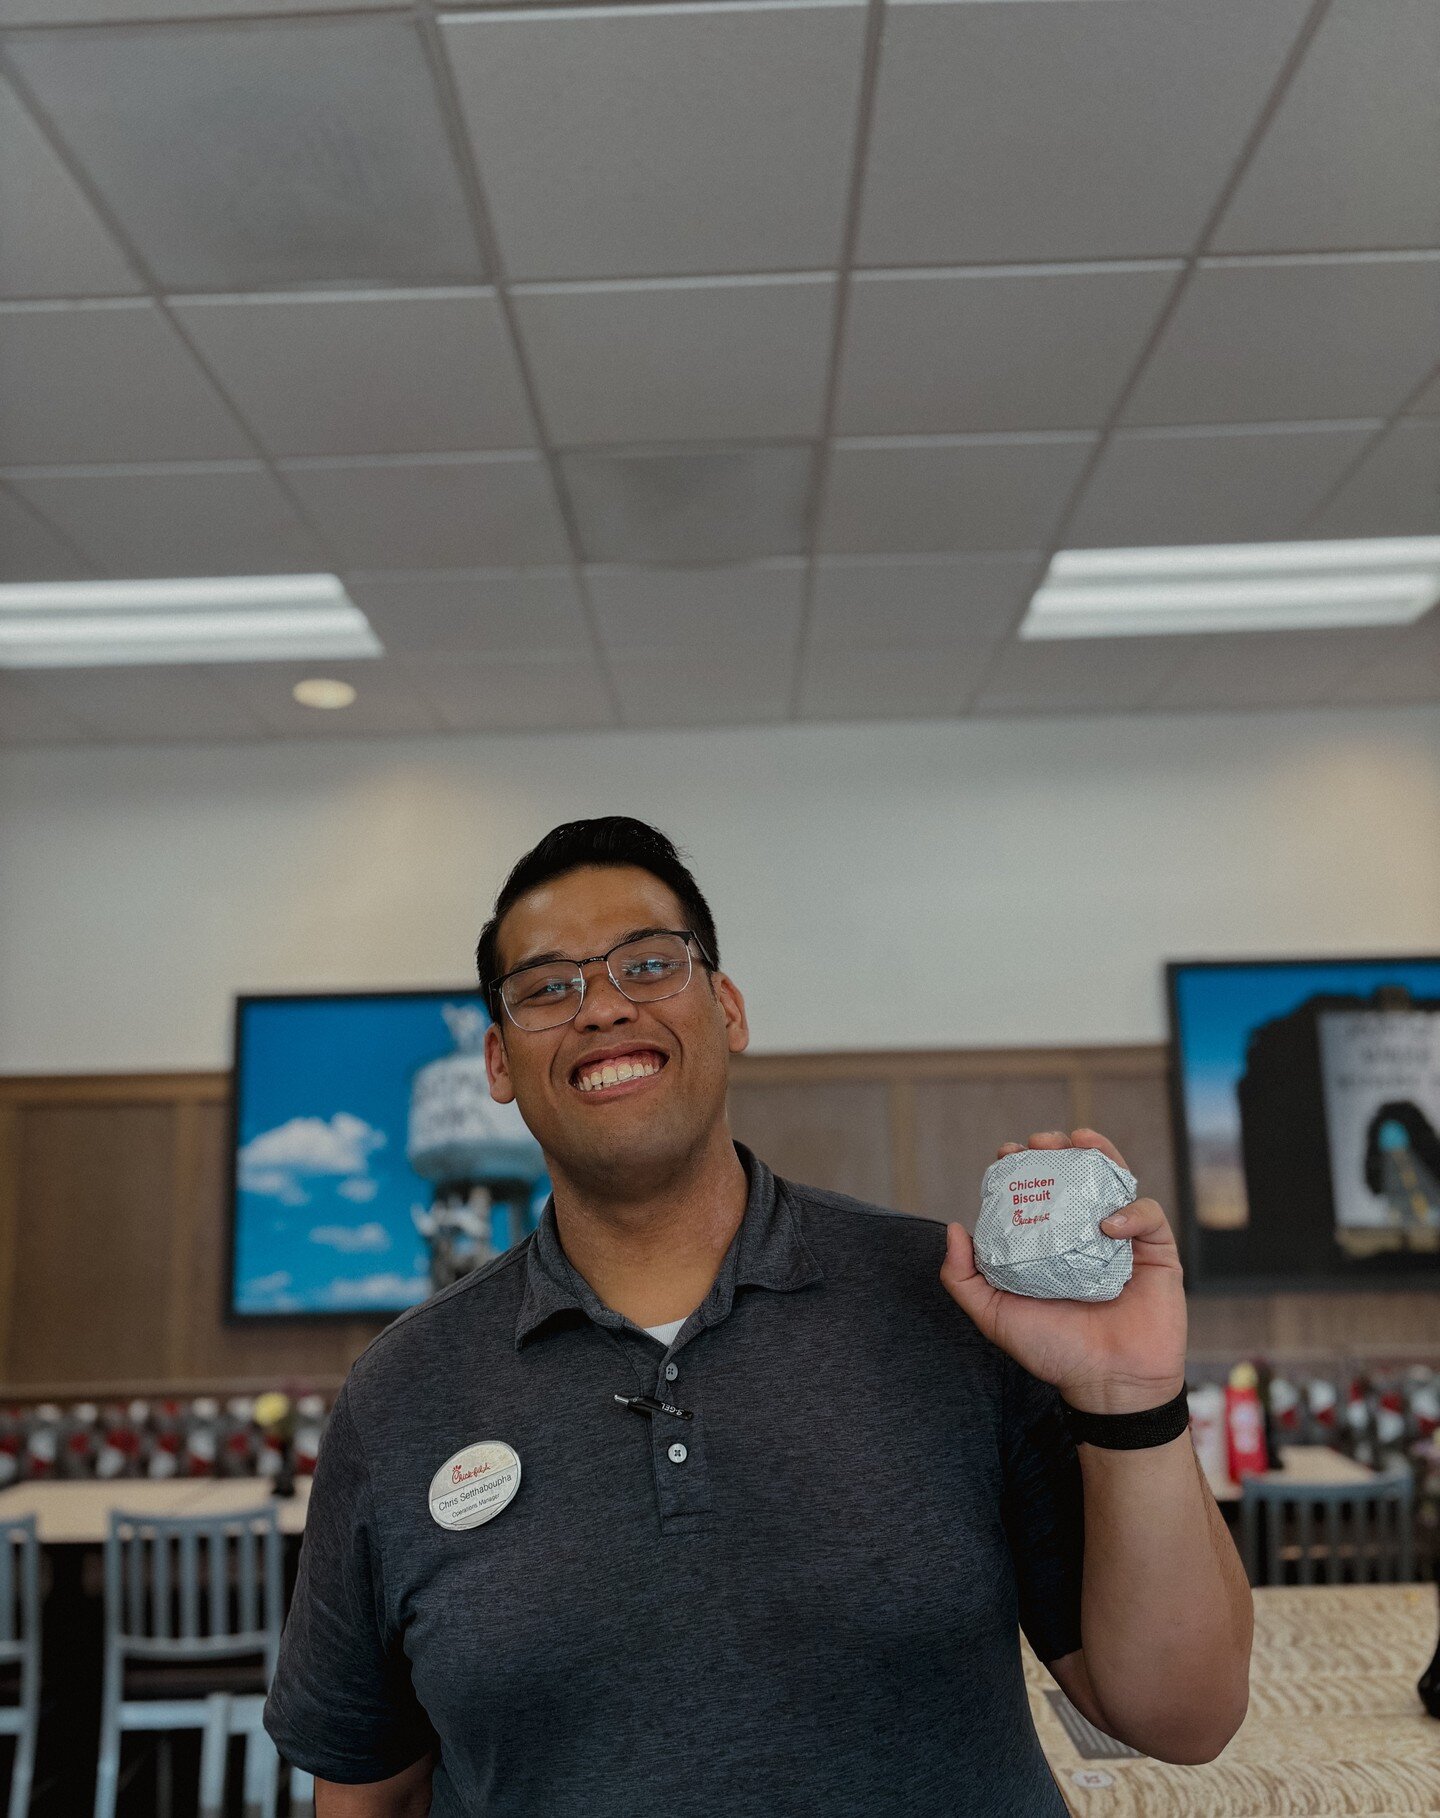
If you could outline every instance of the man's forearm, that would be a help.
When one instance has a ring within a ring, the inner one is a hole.
[[[1173,1762],[1213,1760],[1239,1727],[1246,1711],[1254,1610],[1244,1570],[1187,1433],[1163,1445],[1128,1451],[1081,1444],[1078,1449],[1084,1486],[1085,1541],[1082,1598],[1082,1643],[1086,1672],[1110,1734],[1147,1754]]]

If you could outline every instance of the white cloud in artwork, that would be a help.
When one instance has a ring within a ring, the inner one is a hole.
[[[337,1192],[348,1199],[358,1203],[363,1203],[374,1199],[379,1191],[379,1182],[368,1176],[343,1179],[337,1186]]]
[[[391,1239],[384,1226],[376,1220],[357,1226],[350,1226],[334,1224],[312,1228],[308,1235],[311,1242],[328,1246],[345,1253],[378,1252],[391,1248]]]
[[[307,1178],[341,1176],[340,1191],[366,1179],[370,1155],[386,1144],[386,1135],[352,1114],[338,1111],[328,1120],[301,1116],[255,1136],[239,1150],[240,1188],[251,1193],[276,1198],[289,1205],[304,1205],[310,1198],[303,1183]],[[367,1197],[363,1192],[346,1194],[353,1199]]]
[[[244,1284],[241,1294],[242,1301],[256,1298],[266,1299],[274,1297],[290,1286],[292,1277],[288,1271],[277,1271],[271,1274],[254,1278]]]
[[[342,1306],[387,1305],[409,1304],[427,1298],[432,1291],[429,1279],[426,1275],[406,1276],[394,1271],[376,1273],[365,1277],[330,1281],[326,1289],[326,1301]]]

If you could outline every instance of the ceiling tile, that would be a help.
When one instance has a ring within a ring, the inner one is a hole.
[[[0,265],[0,297],[66,297],[133,293],[142,288],[121,252],[12,89],[0,81],[0,226],[5,250]]]
[[[226,664],[212,671],[234,701],[273,735],[288,738],[345,738],[370,735],[432,734],[444,727],[432,704],[400,663],[381,659],[337,663],[327,658],[308,663]],[[358,693],[350,707],[333,711],[303,707],[292,698],[296,682],[317,676],[349,681]]]
[[[969,550],[1013,551],[1045,546],[1093,445],[1094,437],[1077,435],[918,439],[838,442],[833,451],[821,531],[821,548],[834,553],[922,553]]]
[[[0,0],[0,25],[40,25],[109,24],[134,21],[211,19],[240,10],[241,0]],[[393,7],[395,0],[304,0],[305,11],[358,11],[368,8]],[[243,0],[243,12],[254,16],[294,12],[297,0]]]
[[[307,511],[347,565],[371,569],[551,564],[568,560],[568,546],[546,465],[536,454],[447,456],[430,460],[286,464],[284,471]]]
[[[1440,610],[1434,610],[1416,626],[1398,630],[1390,647],[1373,662],[1358,662],[1330,697],[1336,705],[1397,705],[1440,701]]]
[[[561,458],[587,560],[602,563],[709,563],[803,553],[806,539],[805,519],[812,481],[812,451],[802,446],[700,451],[680,449],[615,454],[569,452]]]
[[[812,648],[845,650],[970,648],[1006,637],[1044,571],[1044,560],[1033,553],[1016,556],[828,558],[817,565],[810,631]]]
[[[1415,415],[1440,417],[1440,373],[1409,406],[1409,414]]]
[[[756,649],[708,654],[698,662],[694,656],[616,663],[612,666],[623,709],[623,724],[630,728],[673,728],[774,723],[788,721],[793,657]]]
[[[81,578],[94,573],[93,567],[73,549],[33,510],[12,493],[0,486],[0,582],[38,581]]]
[[[591,652],[591,639],[576,581],[568,569],[535,570],[471,569],[454,571],[349,574],[345,587],[389,652],[408,656],[459,655],[480,658],[563,658]]]
[[[469,218],[418,33],[404,18],[277,20],[260,29],[247,22],[137,28],[123,32],[37,32],[16,37],[10,55],[72,151],[83,161],[119,224],[166,289],[235,291],[350,280],[366,284],[466,282],[481,275]]]
[[[523,447],[535,437],[512,345],[493,292],[469,294],[365,293],[177,301],[174,311],[210,369],[270,453],[281,456],[413,453]]]
[[[1298,536],[1307,518],[1379,426],[1363,423],[1320,427],[1126,432],[1112,437],[1064,534],[1068,547],[1282,540]]]
[[[847,434],[937,433],[1018,429],[1099,428],[1108,419],[1182,267],[1178,264],[858,275],[850,291],[837,428]]]
[[[1228,634],[1175,639],[1182,660],[1167,683],[1150,703],[1160,709],[1215,708],[1281,708],[1328,704],[1350,680],[1386,659],[1401,635],[1395,627]]]
[[[1181,659],[1172,637],[1074,640],[1014,641],[1002,651],[972,706],[977,714],[1042,713],[1089,714],[1129,710],[1144,706]]]
[[[827,268],[838,261],[856,125],[865,9],[843,4],[656,6],[484,13],[444,20],[444,32],[507,271],[512,278],[602,277]]]
[[[275,572],[326,572],[333,564],[294,513],[282,492],[258,463],[220,467],[11,475],[8,483],[65,534],[105,574],[115,577],[199,576]]]
[[[1190,251],[1306,15],[1309,0],[1187,0],[1184,5],[1089,4],[907,4],[888,4],[858,250],[865,265],[905,265],[1146,256]]]
[[[832,649],[812,650],[807,657],[799,700],[800,719],[913,719],[954,716],[962,713],[994,656],[989,643],[938,650],[843,651]]]
[[[1307,528],[1325,536],[1440,535],[1440,418],[1408,418],[1399,420],[1381,438]]]
[[[497,658],[486,662],[411,660],[408,665],[411,678],[449,731],[469,733],[513,731],[587,731],[615,725],[615,716],[605,681],[591,659],[576,656],[547,660]]]
[[[609,650],[647,653],[657,661],[683,652],[686,658],[741,655],[761,651],[787,653],[794,648],[799,629],[805,577],[804,561],[792,560],[763,564],[709,568],[636,569],[591,567],[585,577],[603,642]]]
[[[1282,102],[1223,217],[1212,244],[1219,250],[1235,251],[1426,246],[1440,245],[1440,102],[1435,81],[1440,65],[1440,9],[1433,0],[1338,0],[1327,11]]]
[[[1440,343],[1440,257],[1375,255],[1351,259],[1315,259],[1202,266],[1192,277],[1126,407],[1125,422],[1137,424],[1286,421],[1384,416],[1393,412],[1433,366]]]
[[[90,463],[198,460],[248,455],[252,449],[241,428],[213,390],[181,340],[152,303],[141,302],[0,306],[0,462],[12,464]]]
[[[61,711],[49,699],[43,699],[27,687],[24,681],[12,673],[0,673],[0,745],[43,743],[87,742],[91,736],[80,723]]]
[[[97,740],[135,741],[250,740],[262,735],[261,724],[230,695],[217,677],[220,666],[175,665],[150,667],[126,666],[26,671],[25,686],[56,713],[72,719]]]
[[[782,280],[682,281],[647,285],[521,288],[512,293],[549,437],[558,444],[814,437],[820,429],[832,334],[835,281],[827,275]]]

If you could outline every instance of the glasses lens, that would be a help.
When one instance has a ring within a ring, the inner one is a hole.
[[[624,944],[611,954],[609,963],[612,976],[625,995],[634,1001],[651,1001],[673,995],[683,989],[689,979],[691,963],[687,944],[682,936],[671,934],[655,934]]]
[[[578,1010],[581,1000],[580,978],[574,967],[561,961],[529,967],[506,980],[501,989],[505,1005],[518,1026],[533,1030],[555,1026],[572,1018]]]

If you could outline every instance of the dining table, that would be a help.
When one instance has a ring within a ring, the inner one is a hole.
[[[1415,1689],[1437,1643],[1437,1591],[1429,1583],[1257,1588],[1249,1709],[1240,1729],[1214,1762],[1183,1766],[1157,1761],[1110,1739],[1080,1716],[1026,1643],[1021,1648],[1035,1729],[1072,1818],[1351,1818],[1397,1818],[1440,1813],[1440,1722],[1426,1714]]]

